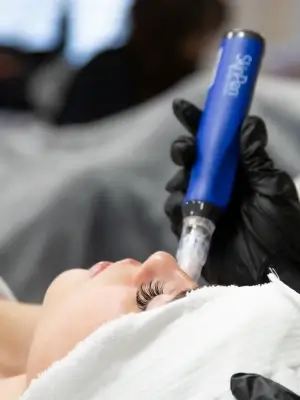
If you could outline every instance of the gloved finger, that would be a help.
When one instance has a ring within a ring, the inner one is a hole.
[[[167,192],[171,193],[179,191],[182,192],[186,192],[187,188],[188,188],[189,178],[189,172],[184,169],[180,169],[167,184],[165,188]]]
[[[198,130],[199,124],[202,114],[202,113],[196,106],[189,102],[185,100],[181,99],[175,99],[173,102],[173,111],[176,117],[186,130],[194,136],[196,135]]]
[[[182,136],[173,142],[171,149],[171,158],[174,163],[179,166],[182,166],[190,170],[196,159],[196,153],[195,138],[187,136]]]
[[[242,128],[241,133],[241,151],[244,157],[248,158],[252,156],[259,150],[265,149],[268,141],[268,137],[267,130],[266,126],[264,122],[261,118],[254,116],[249,116],[245,121]]]
[[[290,176],[286,173],[277,169],[265,149],[268,141],[268,138],[266,126],[263,120],[257,117],[248,117],[245,122],[242,129],[240,143],[241,149],[242,165],[250,186],[255,192],[268,196],[286,196],[294,200],[298,200],[297,190]]]
[[[255,184],[258,176],[260,178],[261,166],[267,163],[269,168],[265,172],[270,172],[270,168],[273,169],[273,165],[269,165],[270,159],[265,150],[266,145],[268,140],[266,127],[264,121],[257,117],[248,117],[245,121],[241,131],[240,144],[242,163],[244,167],[245,171],[249,176],[249,178],[255,177]]]
[[[267,400],[300,400],[300,397],[286,388],[275,382],[271,380],[255,374],[246,374],[240,373],[232,376],[231,381],[231,391],[234,396],[237,400],[258,400],[262,399]]]
[[[171,195],[170,195],[165,203],[164,209],[166,214],[171,221],[172,225],[176,225],[174,226],[180,225],[181,227],[182,221],[182,204],[184,200],[184,194],[181,192],[176,192]]]

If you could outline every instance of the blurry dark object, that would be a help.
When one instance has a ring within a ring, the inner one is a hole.
[[[127,45],[121,48],[107,51],[99,54],[77,74],[67,93],[64,106],[56,119],[58,125],[90,122],[121,111],[145,101],[169,88],[181,79],[195,71],[203,63],[208,45],[226,20],[227,16],[227,9],[221,0],[136,0],[131,13],[133,29]]]
[[[237,400],[300,400],[299,396],[292,392],[290,390],[271,380],[263,377],[259,375],[251,374],[244,374],[240,373],[232,376],[231,381],[231,389],[232,393]]]
[[[26,99],[26,85],[29,69],[28,61],[25,53],[17,49],[6,47],[0,47],[0,108],[4,109],[29,110],[29,105]]]
[[[28,111],[32,109],[32,105],[28,99],[27,92],[27,88],[28,82],[38,67],[44,63],[48,63],[57,53],[57,51],[49,52],[43,52],[27,53],[24,51],[18,49],[6,47],[0,47],[0,109],[4,109],[24,111]]]
[[[211,246],[207,262],[203,270],[203,275],[208,283],[227,286],[234,284],[239,286],[260,284],[268,281],[268,275],[270,267],[275,269],[282,281],[300,293],[300,245],[298,237],[300,226],[300,206],[295,185],[289,175],[283,171],[276,168],[265,150],[267,143],[267,133],[265,125],[261,119],[254,117],[248,117],[242,129],[240,143],[241,159],[229,207],[220,219],[212,239]],[[181,137],[174,142],[172,148],[172,160],[182,168],[166,186],[170,194],[165,206],[166,213],[171,221],[173,231],[179,238],[182,224],[182,213],[181,208],[189,182],[189,175],[196,156],[195,136],[201,116],[201,111],[191,104],[183,100],[174,102],[175,115],[191,135]]]

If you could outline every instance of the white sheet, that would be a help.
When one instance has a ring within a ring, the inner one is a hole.
[[[33,382],[21,400],[113,400],[117,399],[170,400],[223,400],[234,399],[230,393],[230,377],[235,373],[241,372],[258,373],[273,379],[300,395],[300,296],[282,283],[272,274],[272,283],[258,287],[223,287],[203,288],[191,294],[185,299],[170,304],[164,307],[141,314],[127,315],[102,327],[83,342],[65,358],[54,365]]]

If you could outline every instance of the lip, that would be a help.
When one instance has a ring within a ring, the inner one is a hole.
[[[96,276],[100,273],[102,272],[111,265],[114,263],[108,262],[101,262],[94,265],[94,266],[90,268],[90,271],[91,277],[95,277]]]

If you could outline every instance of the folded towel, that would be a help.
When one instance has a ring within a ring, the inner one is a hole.
[[[115,400],[119,399],[168,400],[223,400],[233,399],[230,390],[230,376],[239,372],[258,373],[275,380],[300,395],[300,296],[281,282],[272,274],[270,283],[262,286],[240,288],[236,287],[209,287],[197,290],[183,299],[144,313],[127,315],[101,327],[72,351],[68,356],[53,365],[32,383],[20,400]]]

